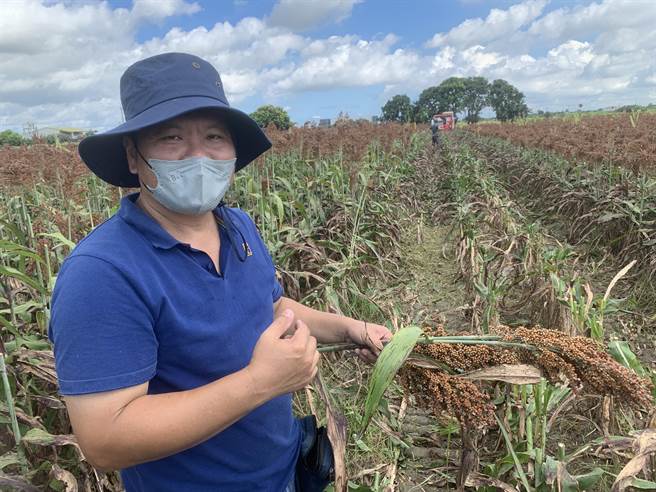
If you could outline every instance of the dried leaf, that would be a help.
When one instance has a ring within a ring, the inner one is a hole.
[[[66,407],[63,401],[55,396],[41,395],[31,395],[32,399],[37,401],[49,408],[56,409],[65,409]]]
[[[23,436],[21,441],[27,443],[39,446],[57,446],[72,445],[79,450],[79,447],[76,439],[74,435],[53,435],[44,430],[36,428],[31,429]]]
[[[345,457],[347,438],[347,420],[345,416],[335,411],[330,398],[325,389],[320,373],[315,381],[318,392],[325,405],[327,416],[327,427],[328,435],[333,451],[335,477],[333,486],[335,492],[347,492],[348,482],[348,478],[345,461]]]
[[[464,424],[461,428],[462,443],[461,448],[461,458],[456,480],[456,488],[458,492],[464,491],[464,488],[469,476],[477,470],[479,466],[479,458],[477,442],[477,436],[475,430],[467,428]]]
[[[21,422],[26,424],[31,427],[45,429],[44,425],[40,422],[40,417],[32,417],[23,412],[20,408],[16,407],[14,409],[17,419]],[[9,409],[4,402],[0,401],[0,414],[9,415]]]
[[[607,301],[610,295],[610,293],[615,284],[636,264],[637,260],[633,260],[627,265],[619,271],[611,281],[607,288],[602,301]]]
[[[647,429],[638,435],[634,442],[634,448],[636,452],[635,456],[624,467],[617,476],[612,488],[612,492],[622,492],[632,485],[632,483],[638,474],[648,465],[649,455],[656,452],[656,429]]]
[[[68,471],[63,469],[56,464],[52,465],[51,474],[53,478],[64,483],[66,492],[78,492],[78,483],[76,479],[73,474]]]
[[[485,487],[489,486],[493,487],[498,490],[501,490],[505,492],[517,492],[517,489],[509,484],[500,480],[477,472],[472,472],[468,477],[465,483],[466,487]]]
[[[585,316],[588,316],[594,300],[594,295],[589,284],[585,283],[583,286],[584,290],[586,293],[587,299],[586,297],[585,312]]]
[[[579,489],[577,481],[573,478],[567,470],[565,465],[562,461],[556,460],[549,456],[547,456],[545,463],[545,480],[547,485],[557,485],[553,489],[563,492],[575,492]]]
[[[23,348],[16,352],[16,367],[18,371],[24,374],[32,374],[37,378],[56,386],[58,383],[55,366],[54,355],[51,350],[32,350]]]
[[[0,473],[0,490],[4,490],[18,492],[39,492],[39,489],[28,482],[23,478],[19,476],[7,475]]]
[[[495,366],[488,367],[458,376],[467,379],[474,380],[501,381],[512,384],[536,384],[540,382],[542,378],[542,371],[534,366],[522,364],[512,365],[503,364]]]
[[[7,466],[15,465],[20,463],[20,459],[16,453],[10,451],[0,456],[0,470],[4,470]]]

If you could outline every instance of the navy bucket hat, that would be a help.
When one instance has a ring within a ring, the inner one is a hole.
[[[82,159],[92,172],[110,184],[123,187],[139,187],[138,177],[130,172],[123,143],[125,135],[199,109],[214,109],[219,113],[231,132],[236,152],[236,171],[241,169],[271,147],[271,143],[256,122],[246,114],[229,106],[219,74],[211,64],[197,56],[181,53],[166,53],[141,60],[130,66],[121,77],[120,88],[122,106],[126,122],[106,132],[90,136],[80,142],[78,150]]]

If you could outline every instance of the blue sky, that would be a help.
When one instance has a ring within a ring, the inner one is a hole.
[[[304,32],[318,38],[334,35],[357,34],[365,38],[372,38],[392,32],[402,35],[408,43],[419,45],[438,31],[444,31],[470,17],[477,17],[486,15],[490,8],[484,2],[462,3],[456,1],[444,2],[433,0],[410,1],[377,0],[354,5],[350,17],[339,22],[332,22]],[[271,0],[233,2],[233,1],[202,1],[196,2],[201,5],[203,10],[195,14],[167,19],[158,26],[145,26],[138,32],[138,39],[142,42],[154,36],[158,36],[176,26],[189,29],[202,25],[210,29],[217,21],[226,21],[235,24],[245,17],[263,18],[271,12],[276,2]],[[132,0],[109,1],[109,3],[117,7],[131,8]],[[500,5],[508,2],[494,2]]]
[[[267,102],[284,107],[298,124],[315,117],[335,118],[341,110],[356,118],[379,115],[381,106],[395,94],[406,94],[414,100],[422,90],[450,76],[480,76],[506,79],[525,93],[529,108],[551,110],[616,106],[624,104],[656,102],[656,4],[653,0],[394,0],[111,0],[104,2],[89,0],[3,0],[0,23],[0,128],[21,129],[27,122],[42,126],[73,126],[103,130],[121,122],[118,81],[125,68],[141,58],[167,51],[188,51],[207,59],[220,70],[231,104],[248,112]]]

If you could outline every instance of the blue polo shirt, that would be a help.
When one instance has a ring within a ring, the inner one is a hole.
[[[155,394],[187,390],[207,384],[247,366],[259,336],[273,320],[273,303],[283,295],[269,254],[250,216],[238,209],[220,207],[215,210],[220,233],[220,274],[206,254],[178,241],[135,204],[138,193],[123,198],[118,212],[83,239],[62,265],[53,294],[49,335],[53,343],[61,394],[75,395],[108,391],[149,382],[148,393]],[[283,395],[265,403],[214,437],[192,448],[169,457],[121,470],[126,491],[195,491],[282,491],[291,479],[299,449],[300,429],[292,414],[291,395]]]

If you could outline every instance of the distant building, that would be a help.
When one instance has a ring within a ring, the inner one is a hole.
[[[332,126],[332,119],[324,119],[316,117],[311,120],[306,121],[303,125],[304,128],[327,128]]]
[[[91,131],[77,128],[63,127],[42,127],[34,130],[34,135],[41,138],[55,137],[64,141],[79,141],[88,135]]]

